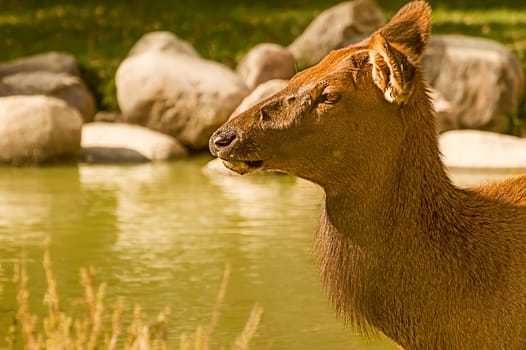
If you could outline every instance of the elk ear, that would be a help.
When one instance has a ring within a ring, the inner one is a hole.
[[[421,60],[429,39],[431,27],[431,11],[429,5],[424,1],[418,0],[410,3],[401,8],[389,22],[372,35],[369,42],[369,53],[372,66],[372,74],[374,82],[383,93],[387,101],[401,105],[406,101],[411,94],[414,86],[415,67]]]
[[[428,4],[424,1],[413,1],[401,8],[392,18],[387,24],[380,28],[378,32],[393,46],[401,52],[403,52],[410,61],[416,64],[420,61],[427,46],[431,30],[431,10]]]
[[[401,52],[392,47],[379,31],[371,37],[369,44],[369,60],[372,67],[372,78],[374,83],[380,90],[388,102],[403,105],[412,93],[414,85],[415,67],[409,62],[408,57]]]

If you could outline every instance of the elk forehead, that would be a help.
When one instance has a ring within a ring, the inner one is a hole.
[[[357,73],[363,68],[365,64],[369,63],[369,54],[367,48],[360,46],[356,46],[332,51],[318,64],[297,74],[290,81],[291,85],[296,85],[298,84],[302,86],[301,90],[304,91],[311,89],[322,88],[328,85],[332,82],[350,78],[353,84],[356,83]]]

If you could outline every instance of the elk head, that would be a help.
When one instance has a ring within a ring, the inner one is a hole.
[[[365,40],[355,45],[331,52],[318,64],[295,75],[286,88],[235,117],[224,124],[210,137],[210,151],[216,156],[222,159],[226,167],[241,174],[262,170],[278,170],[322,184],[328,181],[341,181],[341,177],[333,174],[344,173],[349,180],[369,177],[396,160],[396,154],[404,134],[406,121],[402,111],[415,100],[415,90],[422,90],[419,63],[427,43],[430,30],[430,9],[424,1],[415,1],[402,8],[391,21]]]

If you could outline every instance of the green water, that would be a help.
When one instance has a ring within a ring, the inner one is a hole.
[[[251,344],[253,349],[307,350],[340,349],[395,349],[385,338],[366,341],[336,320],[323,294],[312,255],[312,242],[320,205],[321,190],[307,182],[283,175],[272,175],[237,177],[203,175],[201,168],[208,159],[198,158],[169,164],[150,164],[131,166],[95,166],[0,169],[0,263],[3,269],[0,276],[4,289],[0,297],[0,349],[7,329],[12,322],[16,305],[14,288],[10,281],[15,263],[24,255],[28,262],[31,309],[39,315],[45,311],[42,301],[45,285],[42,261],[45,237],[51,237],[51,253],[61,299],[65,309],[82,295],[79,283],[79,268],[92,265],[96,270],[98,280],[108,283],[106,301],[110,305],[121,295],[128,305],[140,304],[145,312],[152,317],[165,306],[171,307],[171,337],[175,345],[181,332],[191,332],[198,324],[205,325],[209,322],[225,263],[231,263],[232,273],[218,327],[213,339],[214,348],[228,348],[242,328],[255,302],[263,307],[264,315],[256,337]],[[479,182],[496,175],[478,174],[458,174],[457,181],[461,183]]]

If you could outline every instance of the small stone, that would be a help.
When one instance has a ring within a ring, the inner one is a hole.
[[[73,55],[59,52],[48,52],[31,56],[20,58],[10,61],[0,63],[0,78],[10,75],[18,73],[36,71],[44,71],[56,73],[60,73],[77,76],[79,75],[79,70],[77,62]]]
[[[80,78],[68,74],[45,71],[28,71],[10,75],[0,80],[0,96],[27,95],[45,95],[55,97],[65,101],[80,112],[84,121],[88,122],[92,120],[96,110],[95,100],[92,94],[87,88]]]
[[[296,73],[295,60],[291,52],[285,48],[276,44],[264,43],[255,46],[242,58],[237,68],[238,72],[246,84],[251,90],[255,88],[259,85],[267,81],[274,79],[290,79]]]
[[[373,0],[357,0],[343,2],[324,11],[314,19],[300,36],[292,43],[288,47],[295,58],[297,64],[300,69],[316,64],[332,50],[341,48],[360,41],[365,38],[385,23],[385,18],[383,12]]]
[[[82,152],[83,160],[90,163],[124,163],[150,161],[163,161],[177,159],[187,156],[187,151],[175,138],[140,126],[121,123],[110,123],[96,122],[85,124],[82,129]]]

